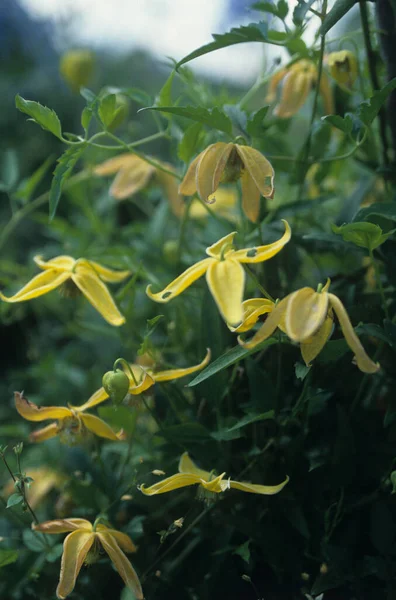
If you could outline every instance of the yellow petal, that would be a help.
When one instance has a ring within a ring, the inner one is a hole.
[[[131,272],[127,270],[119,271],[108,268],[94,261],[85,259],[79,259],[78,265],[83,265],[87,267],[92,269],[103,281],[111,283],[117,283],[122,281],[129,276]]]
[[[94,542],[95,537],[95,533],[77,530],[68,535],[64,541],[63,548],[63,553],[61,562],[60,579],[56,592],[57,596],[60,600],[64,599],[73,591],[77,577],[88,553]]]
[[[110,426],[101,419],[93,415],[85,413],[81,413],[81,418],[86,428],[98,436],[115,441],[120,441],[123,436],[121,431],[117,435]]]
[[[196,168],[196,187],[198,194],[202,200],[207,201],[210,195],[214,193],[217,187],[215,187],[215,173],[219,182],[219,180],[226,163],[221,160],[223,155],[228,153],[230,144],[227,144],[223,142],[218,142],[211,145],[202,153]],[[222,167],[222,171],[220,173],[220,167]]]
[[[78,530],[83,530],[88,532],[92,532],[92,524],[88,520],[80,518],[70,518],[68,519],[63,519],[51,520],[43,522],[39,524],[32,524],[32,529],[48,534],[56,534],[75,531]]]
[[[242,161],[247,172],[262,196],[272,198],[274,194],[274,186],[273,182],[275,173],[271,163],[257,150],[251,147],[243,145],[236,145],[237,151]]]
[[[58,423],[55,422],[37,431],[33,432],[29,435],[29,439],[34,443],[37,443],[45,441],[54,437],[59,434],[59,428]]]
[[[12,297],[6,297],[0,291],[0,297],[3,301],[11,303],[29,300],[45,294],[53,290],[61,285],[70,278],[71,274],[68,272],[49,269],[37,275]]]
[[[99,278],[92,268],[82,264],[77,266],[76,270],[72,275],[72,280],[85,296],[92,305],[103,317],[106,321],[115,326],[123,325],[125,319],[118,309],[107,287]]]
[[[345,308],[337,296],[330,293],[328,295],[330,303],[335,312],[340,323],[341,329],[348,345],[354,353],[358,368],[363,372],[371,374],[377,372],[380,368],[379,363],[374,363],[367,355],[359,339],[356,335],[354,331]]]
[[[179,465],[178,469],[180,473],[192,474],[197,476],[201,479],[205,480],[209,480],[210,476],[210,472],[203,470],[196,466],[190,457],[188,452],[184,452],[180,458]]]
[[[203,153],[200,153],[192,162],[189,167],[182,181],[179,186],[179,193],[186,196],[193,195],[197,191],[196,184],[196,170],[200,160]]]
[[[242,208],[245,214],[249,220],[253,222],[257,222],[260,212],[260,192],[250,174],[246,170],[242,175],[241,179],[242,191]]]
[[[163,188],[173,213],[178,217],[180,217],[183,215],[185,208],[185,203],[181,194],[178,188],[177,179],[169,174],[165,172],[158,169],[156,172],[156,176],[158,181]],[[164,162],[164,166],[170,170],[174,171],[172,166]]]
[[[328,294],[325,292],[317,293],[311,288],[305,287],[289,295],[289,300],[285,320],[286,334],[294,341],[300,342],[305,340],[316,333],[324,322],[328,311]]]
[[[322,325],[316,333],[308,338],[300,344],[300,348],[303,359],[307,366],[310,366],[311,362],[316,358],[321,351],[328,340],[331,334],[333,326],[333,317],[328,313]]]
[[[238,336],[238,343],[246,349],[251,349],[270,337],[282,320],[286,310],[289,298],[288,296],[278,303],[269,315],[264,323],[254,336],[248,341],[244,341]]]
[[[38,406],[31,402],[19,392],[14,392],[15,405],[18,412],[21,416],[30,421],[38,422],[50,419],[60,419],[72,416],[71,410],[65,407],[58,407],[54,406],[50,407],[44,407]]]
[[[273,111],[275,115],[281,118],[288,118],[298,112],[305,102],[315,80],[314,73],[311,69],[306,72],[300,69],[291,69],[285,77],[282,89],[280,102]]]
[[[155,171],[154,167],[145,161],[141,161],[130,167],[124,167],[119,170],[110,188],[109,192],[112,197],[118,200],[126,199],[145,187],[151,177]]]
[[[243,316],[242,302],[245,282],[245,272],[240,263],[233,259],[233,254],[232,257],[222,261],[214,260],[207,270],[206,279],[211,293],[225,321],[233,325],[239,324],[242,320]]]
[[[93,172],[98,175],[103,176],[112,175],[118,172],[121,168],[126,167],[132,168],[139,163],[142,159],[128,152],[129,153],[123,153],[115,157],[105,161],[95,167]]]
[[[228,481],[222,481],[225,475],[225,471],[217,477],[215,477],[209,481],[201,479],[200,481],[200,485],[207,490],[214,493],[221,493],[227,489],[229,489],[229,485]]]
[[[146,495],[151,496],[168,492],[188,486],[197,484],[202,482],[200,477],[192,473],[177,473],[147,488],[142,484],[139,488],[142,493]]]
[[[266,98],[266,102],[270,102],[270,103],[274,101],[276,97],[276,92],[279,84],[283,78],[284,78],[288,71],[286,68],[283,68],[273,75],[273,76],[270,81],[269,86],[269,87]]]
[[[241,324],[236,328],[229,326],[230,331],[241,333],[250,330],[257,322],[260,316],[267,313],[272,312],[275,306],[275,303],[265,298],[254,298],[245,301],[242,303],[243,313],[243,319]]]
[[[107,533],[111,535],[115,539],[117,543],[124,552],[128,552],[132,553],[137,551],[137,548],[129,536],[124,533],[118,531],[110,528],[100,523],[96,527],[96,531],[99,533]]]
[[[285,477],[287,478],[280,484],[272,486],[268,485],[268,486],[264,485],[252,484],[243,482],[239,482],[231,480],[229,482],[230,487],[236,489],[246,492],[251,493],[266,495],[273,495],[279,493],[285,486],[289,482],[289,477]]]
[[[286,220],[282,220],[285,227],[285,232],[281,238],[275,242],[271,244],[238,250],[233,254],[233,258],[242,263],[257,263],[265,261],[271,258],[275,255],[290,241],[291,235],[291,230],[289,225]]]
[[[152,374],[152,376],[156,382],[167,381],[176,379],[181,378],[188,375],[200,370],[206,366],[210,362],[211,352],[208,348],[205,358],[197,365],[191,367],[180,369],[172,369],[163,371],[159,371]]]
[[[220,258],[222,252],[223,250],[223,256],[225,257],[231,253],[229,252],[235,252],[232,248],[234,238],[237,232],[231,232],[210,246],[206,248],[206,254],[214,258]],[[229,249],[227,250],[227,246]]]
[[[137,600],[143,600],[144,596],[139,579],[135,571],[130,562],[118,545],[116,540],[108,533],[96,533],[104,549],[109,556],[119,574],[128,588],[131,589]]]
[[[36,255],[33,259],[36,264],[43,270],[52,269],[71,271],[76,263],[75,259],[71,257],[66,255],[62,255],[49,260],[50,261],[44,261],[40,255]]]
[[[230,220],[235,220],[234,209],[237,203],[237,195],[234,189],[219,187],[216,191],[214,195],[209,198],[209,203],[213,203],[210,208],[214,212],[221,215]],[[209,213],[204,204],[198,199],[194,199],[189,210],[189,217],[193,219],[204,219],[209,217]]]
[[[213,260],[212,258],[207,258],[195,264],[190,267],[174,280],[165,288],[161,292],[155,293],[151,292],[151,284],[146,287],[146,294],[153,300],[162,303],[166,303],[183,292],[187,288],[204,274]]]
[[[130,367],[133,373],[134,377],[133,379],[128,369],[124,369],[125,374],[127,375],[130,381],[130,386],[128,392],[134,395],[138,395],[142,393],[154,385],[155,381],[152,375],[148,373],[145,369],[138,365],[131,364]],[[139,383],[136,385],[135,381]]]
[[[77,406],[71,406],[71,408],[77,412],[81,412],[93,407],[109,398],[103,387],[99,388],[83,405]]]
[[[230,143],[225,146],[223,150],[219,155],[217,162],[216,167],[213,174],[212,184],[213,192],[217,190],[223,174],[229,159],[232,152],[235,151],[236,145],[232,143]]]

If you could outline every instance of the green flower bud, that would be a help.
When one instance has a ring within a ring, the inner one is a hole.
[[[116,105],[115,103],[116,111],[115,116],[108,128],[110,131],[114,131],[118,127],[125,121],[129,114],[129,100],[125,95],[121,94],[116,94]]]
[[[130,383],[129,379],[125,373],[122,370],[118,369],[115,371],[109,371],[105,373],[102,379],[102,383],[105,390],[115,405],[116,404],[120,404],[128,393]]]
[[[88,85],[93,73],[95,60],[94,54],[91,51],[82,49],[76,49],[74,50],[69,50],[61,57],[59,69],[62,76],[71,88],[74,91],[78,91],[80,87]]]

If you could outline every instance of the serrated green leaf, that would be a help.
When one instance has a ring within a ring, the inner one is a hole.
[[[371,215],[381,216],[390,219],[388,220],[396,221],[396,202],[388,202],[386,203],[375,203],[362,209],[357,212],[353,220],[355,222],[364,220]]]
[[[246,124],[246,129],[248,133],[252,136],[258,136],[262,134],[263,130],[263,121],[267,114],[270,106],[268,105],[261,108],[254,113],[248,120]]]
[[[224,113],[229,117],[237,133],[244,135],[246,134],[247,118],[246,113],[242,110],[236,105],[227,104],[223,106]]]
[[[322,121],[329,123],[338,129],[342,131],[347,134],[352,133],[353,123],[349,116],[342,117],[338,115],[326,115],[328,116],[322,117]]]
[[[320,30],[322,34],[326,34],[344,15],[346,15],[358,0],[336,0],[332,8],[326,16],[323,22]]]
[[[27,202],[33,195],[37,187],[41,182],[45,176],[54,161],[54,156],[49,156],[28,179],[21,184],[15,194],[15,196],[25,202]]]
[[[26,100],[18,95],[15,97],[16,108],[22,112],[28,115],[45,130],[49,131],[58,138],[62,140],[62,130],[60,121],[56,113],[52,110],[34,101]]]
[[[86,147],[86,143],[81,145],[76,147],[71,146],[58,160],[58,164],[54,172],[54,176],[51,185],[49,197],[49,216],[50,220],[54,219],[64,184],[70,176],[75,165],[83,153]]]
[[[165,83],[159,92],[158,99],[156,103],[159,106],[168,106],[172,104],[172,88],[173,82],[176,72],[174,69],[170,74]]]
[[[334,233],[343,237],[344,241],[351,242],[358,246],[369,250],[373,250],[385,242],[396,230],[393,230],[385,234],[383,233],[381,228],[377,225],[369,222],[353,222],[355,223],[345,224],[339,227],[335,225],[332,225],[332,229]]]
[[[110,126],[116,115],[117,110],[116,103],[116,94],[109,94],[102,98],[101,98],[98,110],[99,117],[102,123],[106,129]]]
[[[375,92],[369,99],[362,102],[358,107],[354,114],[366,125],[370,125],[378,114],[382,106],[385,102],[389,95],[396,87],[396,78],[394,78],[386,84],[382,89]]]
[[[18,557],[18,552],[15,550],[11,550],[1,549],[0,552],[0,568],[1,568],[9,564],[11,564],[17,561]]]
[[[178,146],[178,157],[186,163],[190,162],[193,157],[197,152],[198,147],[202,136],[202,124],[197,122],[190,125],[186,130]]]
[[[6,508],[9,508],[19,504],[23,501],[23,498],[21,494],[19,493],[13,493],[15,494],[11,494],[8,499],[7,502]]]
[[[232,123],[228,116],[225,115],[221,110],[216,107],[211,110],[200,107],[189,106],[183,107],[167,107],[163,106],[159,107],[154,106],[152,107],[146,107],[137,111],[140,112],[147,110],[155,110],[168,113],[187,118],[206,125],[212,128],[217,129],[226,133],[232,136]]]

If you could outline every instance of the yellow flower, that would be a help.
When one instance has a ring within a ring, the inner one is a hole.
[[[310,91],[317,85],[318,71],[317,66],[310,60],[302,59],[276,73],[271,80],[268,93],[266,99],[267,102],[274,102],[278,86],[282,81],[282,88],[280,102],[274,107],[273,114],[281,118],[289,118],[298,112],[305,103]],[[322,96],[325,114],[330,114],[334,112],[333,98],[328,78],[324,72],[322,72],[319,91]]]
[[[358,368],[365,373],[374,373],[378,371],[380,365],[375,363],[369,358],[354,331],[345,308],[337,296],[328,292],[330,281],[329,279],[326,284],[320,291],[316,291],[309,287],[305,287],[290,294],[278,303],[259,330],[249,342],[238,341],[243,347],[250,349],[265,340],[275,331],[279,325],[292,341],[299,342],[303,358],[307,365],[320,353],[331,334],[333,322],[333,311],[337,316],[344,336],[348,345],[354,353]]]
[[[184,211],[184,202],[178,190],[177,179],[171,175],[155,167],[135,154],[129,153],[123,153],[96,166],[94,170],[95,174],[101,176],[116,175],[116,176],[110,188],[110,195],[118,200],[123,200],[133,195],[145,187],[154,175],[167,197],[171,208],[175,215],[180,217]],[[169,170],[174,171],[172,165],[155,159],[157,163]]]
[[[126,585],[134,594],[137,600],[143,600],[143,594],[139,578],[124,552],[136,552],[137,548],[128,535],[96,522],[92,525],[88,520],[80,518],[70,518],[47,521],[37,525],[32,525],[33,530],[48,534],[57,534],[71,532],[65,539],[63,545],[63,553],[61,561],[60,578],[56,593],[58,599],[62,600],[72,593],[79,573],[84,562],[90,564],[96,561],[99,557],[100,548],[102,547],[108,555]]]
[[[358,73],[358,66],[356,57],[353,52],[346,50],[339,51],[330,53],[327,57],[327,62],[331,75],[339,85],[351,88],[356,80]]]
[[[223,187],[219,187],[214,195],[209,198],[210,209],[215,213],[231,221],[236,221],[235,211],[237,204],[237,194],[235,190]],[[210,213],[196,197],[192,202],[189,212],[189,217],[193,219],[203,219],[208,218]]]
[[[266,495],[274,495],[281,491],[289,481],[288,477],[281,483],[277,485],[261,485],[235,481],[230,479],[224,479],[225,472],[217,476],[212,472],[204,471],[196,466],[186,451],[181,457],[179,463],[179,473],[171,476],[147,488],[142,484],[139,489],[142,493],[149,496],[160,494],[184,487],[198,484],[207,491],[215,493],[220,493],[232,488],[251,493]]]
[[[195,158],[190,165],[184,178],[179,187],[180,193],[188,196],[197,193],[203,201],[208,202],[209,197],[215,192],[221,182],[228,183],[234,182],[241,178],[242,190],[242,207],[247,217],[254,222],[258,220],[260,209],[260,195],[271,199],[274,194],[274,171],[272,165],[260,152],[248,146],[231,143],[218,142],[209,146]]]
[[[133,374],[133,378],[128,369],[124,368],[124,372],[128,376],[130,383],[128,393],[134,395],[138,395],[144,392],[151,387],[157,382],[163,382],[178,379],[198,371],[205,367],[210,362],[211,353],[208,348],[206,355],[202,362],[196,365],[186,368],[165,370],[155,372],[153,369],[136,364],[129,364],[130,368]],[[105,401],[109,396],[102,386],[91,397],[86,403],[78,407],[71,407],[75,410],[83,411]]]
[[[29,477],[33,480],[25,491],[29,503],[32,508],[35,509],[53,488],[60,489],[63,485],[66,478],[60,473],[46,466],[44,467],[36,467],[28,468],[26,474]],[[14,480],[10,480],[3,489],[3,493],[6,497],[15,492]]]
[[[81,49],[74,49],[66,52],[61,56],[59,69],[62,76],[69,85],[73,91],[78,91],[81,86],[86,86],[89,82],[92,76],[95,64],[95,57],[92,51]]]
[[[109,425],[99,418],[90,414],[85,414],[85,410],[97,404],[97,400],[98,392],[92,395],[90,399],[81,407],[60,407],[56,406],[48,407],[41,407],[36,405],[23,396],[23,393],[15,392],[15,403],[18,413],[24,418],[30,421],[39,422],[51,419],[56,421],[42,429],[35,432],[30,435],[31,441],[38,442],[45,441],[58,435],[63,443],[70,445],[74,445],[82,441],[88,430],[98,436],[111,440],[118,441],[124,438],[122,430],[116,434]]]
[[[130,275],[130,271],[115,271],[105,267],[93,261],[82,258],[76,260],[69,256],[58,256],[46,262],[42,260],[42,256],[35,256],[34,261],[44,272],[36,276],[18,292],[13,297],[6,297],[0,291],[0,297],[3,301],[11,303],[29,300],[43,295],[63,285],[63,290],[71,295],[79,289],[92,305],[110,324],[117,326],[124,324],[125,319],[116,306],[112,297],[104,282],[116,283],[121,281]]]
[[[205,250],[209,257],[190,267],[159,293],[151,293],[151,285],[147,286],[146,293],[154,301],[164,303],[169,301],[181,293],[205,273],[207,282],[211,293],[225,321],[233,325],[239,324],[243,316],[242,302],[245,280],[245,272],[242,266],[243,263],[258,263],[268,260],[278,253],[291,238],[291,230],[287,222],[283,221],[285,228],[285,233],[281,238],[272,244],[238,250],[233,249],[233,239],[236,232],[230,233]]]

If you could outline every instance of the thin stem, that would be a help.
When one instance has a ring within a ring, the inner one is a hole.
[[[186,228],[188,223],[192,202],[192,198],[190,198],[185,207],[182,217],[180,225],[177,252],[178,261],[181,262],[181,257],[183,246]]]
[[[261,285],[253,271],[245,264],[244,263],[244,267],[246,271],[251,278],[254,282],[257,287],[266,298],[273,302],[275,302],[274,298],[267,292],[265,288]]]
[[[369,247],[369,252],[370,260],[375,272],[375,276],[378,287],[379,293],[381,297],[382,307],[386,318],[388,319],[390,318],[385,295],[381,280],[380,274],[377,261],[374,257],[373,250]]]

